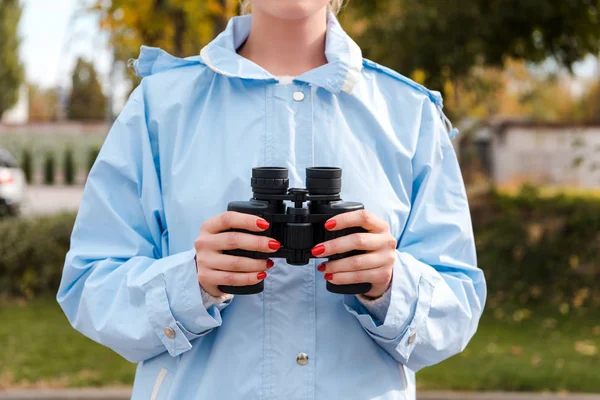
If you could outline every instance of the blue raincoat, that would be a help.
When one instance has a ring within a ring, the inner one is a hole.
[[[473,234],[463,181],[449,135],[453,133],[443,113],[441,97],[391,70],[363,58],[359,47],[348,37],[332,14],[327,14],[326,55],[328,63],[285,83],[234,51],[250,33],[251,16],[233,17],[226,30],[196,56],[178,59],[157,48],[143,47],[134,67],[143,78],[110,131],[86,184],[57,298],[73,327],[138,365],[132,399],[242,399],[246,400],[415,399],[415,372],[460,352],[475,332],[487,296],[483,272],[477,268]],[[251,198],[250,169],[259,166],[282,166],[290,169],[290,187],[304,187],[305,169],[310,166],[335,166],[343,168],[342,199],[364,203],[366,209],[387,221],[398,244],[392,282],[383,314],[378,317],[355,296],[329,293],[317,265],[324,260],[315,259],[301,268],[276,258],[261,294],[240,297],[205,308],[196,275],[194,242],[204,221],[225,211],[229,202]],[[308,363],[296,361],[300,352],[308,356]]]

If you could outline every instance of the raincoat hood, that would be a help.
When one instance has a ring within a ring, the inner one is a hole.
[[[141,46],[139,58],[133,61],[133,66],[139,77],[145,77],[176,68],[198,64],[204,65],[216,73],[226,77],[263,81],[267,83],[276,83],[278,79],[262,67],[237,53],[237,49],[245,42],[251,32],[252,14],[231,18],[225,30],[202,49],[199,55],[182,58],[174,56],[157,47]],[[328,63],[299,75],[293,80],[297,83],[304,83],[323,88],[334,94],[342,92],[351,94],[360,80],[364,68],[374,69],[399,81],[417,91],[426,94],[437,107],[451,139],[459,133],[452,125],[443,112],[443,99],[440,92],[431,90],[392,70],[362,57],[362,51],[344,30],[333,13],[328,11],[325,53]]]
[[[245,15],[232,18],[223,32],[201,50],[200,55],[184,58],[175,57],[160,49],[146,46],[142,46],[140,56],[134,63],[137,74],[143,77],[169,69],[199,63],[203,64],[215,72],[224,76],[244,79],[276,81],[276,77],[260,66],[249,60],[239,55],[236,51],[246,40],[250,34],[252,15]],[[295,81],[311,84],[325,89],[336,94],[341,91],[351,93],[358,81],[363,67],[362,53],[359,47],[344,31],[333,13],[327,12],[327,27],[325,53],[327,64],[306,72],[296,77]]]

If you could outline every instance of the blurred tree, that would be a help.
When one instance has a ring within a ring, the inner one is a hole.
[[[364,55],[408,75],[417,70],[421,71],[426,85],[442,91],[446,81],[467,76],[473,66],[502,66],[507,57],[537,62],[552,58],[560,65],[570,68],[573,63],[589,53],[598,54],[600,47],[600,0],[459,0],[451,2],[435,0],[352,0],[351,4],[346,8],[343,19],[348,30],[357,40],[363,49]]]
[[[494,67],[476,67],[464,78],[446,82],[444,89],[446,96],[446,104],[458,118],[467,117],[479,119],[498,118],[526,118],[545,121],[579,121],[585,119],[578,110],[579,104],[577,97],[571,88],[572,84],[572,77],[563,70],[552,73],[544,72],[542,68],[536,68],[529,66],[523,61],[509,59],[505,63],[504,68]]]
[[[49,185],[53,185],[55,182],[55,154],[51,151],[47,151],[45,156],[44,165],[44,184]]]
[[[600,121],[600,73],[597,81],[593,83],[589,86],[577,105],[577,111],[581,113],[583,117],[580,119],[591,121]],[[600,59],[597,61],[600,62]]]
[[[64,155],[63,165],[64,183],[67,185],[72,185],[75,183],[76,175],[76,166],[75,166],[73,150],[69,145],[65,150]]]
[[[443,89],[446,94],[445,103],[456,117],[461,118],[465,117],[478,119],[501,118],[523,118],[544,121],[588,122],[600,119],[600,82],[589,82],[576,79],[563,68],[549,72],[547,68],[532,65],[520,60],[507,59],[503,68],[495,67],[476,67],[464,78],[446,82]]]
[[[100,147],[92,146],[88,151],[88,158],[87,169],[88,175],[91,170],[98,156],[100,151]]]
[[[17,102],[18,98],[18,90],[23,80],[23,69],[19,59],[18,51],[20,42],[18,37],[17,30],[21,14],[21,8],[19,0],[2,0],[0,3],[0,116]]]
[[[137,56],[141,45],[160,47],[177,56],[187,56],[199,53],[201,47],[224,29],[229,18],[237,13],[238,5],[237,0],[128,0],[93,0],[92,11],[100,13],[101,29],[109,31],[117,60],[126,61]]]
[[[58,93],[53,89],[44,89],[32,84],[29,87],[29,121],[54,121],[58,119],[59,112],[58,108],[59,98]]]
[[[583,83],[578,81],[563,68],[556,71],[549,72],[542,67],[529,65],[523,61],[508,59],[503,68],[495,67],[476,67],[464,78],[446,82],[443,89],[446,94],[445,104],[458,119],[467,118],[486,120],[490,118],[527,119],[542,121],[584,122],[598,119],[600,108],[599,86],[592,84],[582,90],[576,88]]]
[[[79,58],[74,69],[72,77],[72,87],[67,110],[68,118],[75,120],[102,120],[105,115],[105,105],[106,99],[103,93],[93,64],[80,58]]]
[[[33,180],[33,164],[31,152],[30,148],[23,148],[21,159],[21,167],[23,170],[27,184],[31,184]]]

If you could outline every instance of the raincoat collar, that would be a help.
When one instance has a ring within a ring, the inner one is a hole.
[[[359,79],[362,68],[362,53],[359,47],[344,31],[333,13],[328,11],[325,53],[328,63],[295,77],[295,81],[316,85],[336,94],[342,91],[350,94]],[[237,54],[236,50],[247,38],[250,32],[252,18],[251,14],[232,18],[223,32],[201,50],[200,55],[204,63],[215,72],[228,77],[259,80],[276,81],[276,77],[260,66]]]

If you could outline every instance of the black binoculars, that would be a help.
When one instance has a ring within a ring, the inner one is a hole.
[[[343,236],[366,231],[359,226],[335,231],[328,231],[323,224],[334,215],[364,209],[364,205],[357,202],[344,202],[340,197],[342,169],[333,167],[314,167],[306,169],[306,189],[296,188],[289,188],[288,169],[279,167],[260,167],[252,169],[251,185],[254,196],[248,201],[229,202],[228,210],[259,216],[269,222],[269,228],[261,233],[235,229],[229,231],[235,231],[270,237],[280,242],[282,246],[274,253],[265,253],[238,249],[223,251],[224,254],[247,257],[256,259],[285,258],[289,265],[306,265],[313,256],[310,250],[317,244]],[[345,294],[365,294],[371,289],[371,283],[363,283],[343,285],[335,285],[328,281],[327,290],[334,293]],[[246,286],[230,286],[222,285],[218,287],[223,293],[236,294],[255,294],[264,291],[264,282],[262,281],[254,285]],[[336,260],[362,253],[365,251],[354,250],[349,252],[328,256],[329,261]],[[285,201],[294,202],[293,206],[286,206]],[[308,207],[302,206],[308,201]]]

